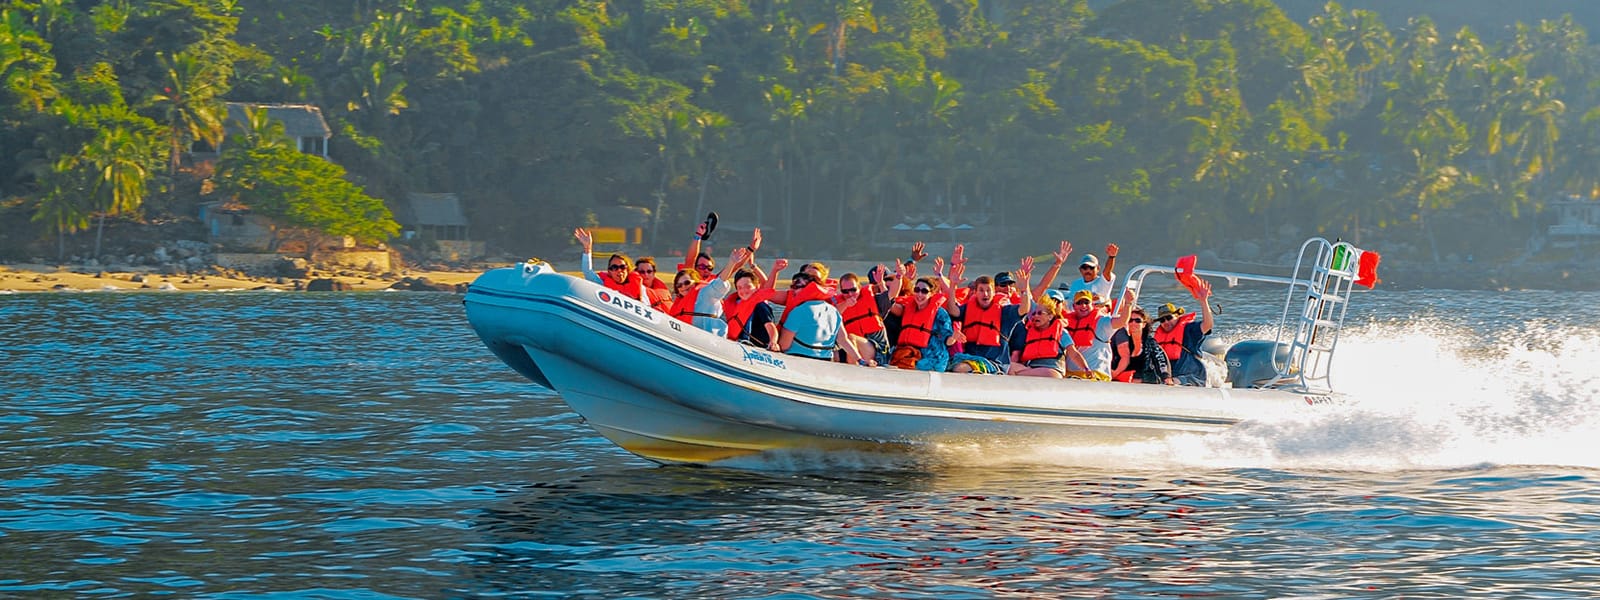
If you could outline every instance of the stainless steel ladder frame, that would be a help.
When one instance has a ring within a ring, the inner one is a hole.
[[[1345,316],[1356,271],[1355,248],[1346,242],[1333,243],[1315,236],[1304,243],[1290,277],[1199,269],[1193,271],[1194,276],[1225,280],[1233,288],[1241,280],[1284,285],[1288,286],[1288,295],[1274,343],[1282,343],[1289,328],[1290,316],[1298,298],[1305,298],[1295,317],[1295,333],[1289,341],[1290,352],[1286,361],[1279,365],[1275,351],[1273,356],[1277,377],[1270,387],[1316,393],[1331,393],[1331,360]],[[1131,268],[1123,279],[1120,293],[1114,296],[1118,301],[1131,290],[1136,304],[1144,278],[1153,272],[1176,276],[1176,267],[1142,264]],[[1343,246],[1348,257],[1344,269],[1332,269],[1335,250]],[[1306,255],[1314,247],[1317,251],[1305,278],[1300,276],[1307,268]],[[1334,285],[1332,290],[1327,289],[1330,279]]]

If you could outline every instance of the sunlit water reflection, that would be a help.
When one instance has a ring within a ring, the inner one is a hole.
[[[600,439],[554,395],[522,380],[482,348],[461,317],[460,296],[416,294],[19,294],[0,298],[0,369],[7,387],[0,434],[0,595],[328,597],[973,597],[1064,595],[1111,597],[1589,596],[1600,577],[1597,459],[1589,440],[1600,439],[1600,327],[1574,317],[1600,301],[1596,293],[1376,293],[1360,298],[1334,376],[1356,403],[1344,410],[1287,421],[1248,423],[1227,433],[1108,448],[1048,444],[1004,455],[982,447],[944,447],[922,455],[780,453],[720,468],[656,467]],[[1220,334],[1259,338],[1282,304],[1275,293],[1225,292]]]

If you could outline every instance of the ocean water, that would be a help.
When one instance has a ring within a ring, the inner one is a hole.
[[[917,455],[786,453],[710,468],[661,467],[631,456],[597,436],[552,393],[524,381],[482,348],[461,314],[460,296],[404,293],[59,293],[0,296],[0,597],[407,598],[524,597],[650,598],[1335,597],[1594,597],[1600,572],[1600,327],[1590,316],[1600,294],[1540,292],[1378,292],[1358,298],[1335,365],[1335,380],[1354,401],[1347,409],[1296,420],[1246,423],[1222,434],[1090,449],[1048,444],[1005,456],[980,447],[948,447]],[[1257,338],[1282,308],[1278,294],[1223,291],[1219,336]]]

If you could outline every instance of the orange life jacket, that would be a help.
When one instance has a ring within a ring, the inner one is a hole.
[[[862,293],[858,291],[856,303],[841,311],[845,329],[848,333],[861,336],[866,336],[884,330],[885,326],[878,310],[876,298],[869,296],[862,297]]]
[[[1003,307],[1002,296],[995,296],[988,309],[979,307],[975,297],[969,297],[968,301],[964,303],[962,313],[962,326],[963,334],[970,343],[987,346],[998,346],[1000,342],[1001,311]]]
[[[625,281],[621,283],[616,282],[608,273],[599,274],[602,285],[610,289],[625,295],[630,298],[648,301],[645,291],[645,287],[642,277],[635,272],[630,271]]]
[[[928,301],[924,308],[918,309],[915,300],[909,296],[897,300],[903,307],[903,312],[901,318],[901,327],[896,345],[919,348],[926,348],[930,340],[937,312],[944,301],[943,294],[934,294]]]
[[[1175,326],[1170,330],[1158,326],[1153,333],[1153,338],[1166,354],[1169,360],[1175,364],[1184,351],[1183,344],[1184,332],[1188,323],[1193,321],[1198,313],[1190,313],[1177,317]]]
[[[683,322],[693,324],[693,317],[701,317],[720,318],[720,315],[700,313],[694,312],[700,293],[710,282],[702,282],[692,286],[690,291],[674,301],[668,311],[669,315]]]
[[[724,316],[728,322],[729,326],[727,337],[732,340],[738,340],[741,336],[755,309],[774,294],[775,290],[763,287],[754,291],[749,299],[741,300],[736,291],[723,301]]]
[[[657,287],[645,286],[645,292],[652,307],[664,312],[671,308],[672,303],[671,291],[664,287]]]
[[[1052,319],[1050,324],[1041,329],[1036,329],[1029,324],[1026,328],[1026,342],[1020,354],[1020,361],[1024,363],[1033,360],[1058,358],[1061,353],[1060,341],[1064,331],[1064,325],[1061,319]]]
[[[1079,348],[1088,348],[1095,340],[1095,328],[1103,314],[1098,310],[1092,310],[1087,316],[1079,317],[1075,310],[1064,317],[1066,321],[1065,327],[1069,332],[1075,346]]]
[[[829,301],[833,295],[833,288],[825,288],[815,282],[811,282],[799,289],[792,289],[788,291],[784,309],[778,321],[780,328],[786,321],[788,316],[793,309],[806,302],[817,300]]]

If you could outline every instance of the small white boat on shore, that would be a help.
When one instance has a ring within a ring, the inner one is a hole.
[[[1157,438],[1171,434],[1222,431],[1243,420],[1299,411],[1334,401],[1328,386],[1328,365],[1356,273],[1349,246],[1315,238],[1301,249],[1306,273],[1287,278],[1196,270],[1201,277],[1286,283],[1291,288],[1279,339],[1256,343],[1248,353],[1228,353],[1229,371],[1256,373],[1232,387],[1186,387],[872,368],[813,360],[742,345],[698,329],[591,282],[559,273],[543,262],[487,271],[472,283],[463,301],[470,324],[494,353],[529,380],[552,389],[602,435],[632,453],[658,462],[705,463],[776,449],[892,449],[944,443],[1035,443],[1101,445]],[[1146,274],[1175,272],[1171,267],[1139,266],[1124,277],[1135,294]]]

